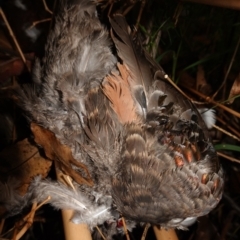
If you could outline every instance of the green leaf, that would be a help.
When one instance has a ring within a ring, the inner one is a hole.
[[[228,144],[218,144],[213,146],[216,148],[214,149],[219,150],[227,150],[240,152],[240,146]]]

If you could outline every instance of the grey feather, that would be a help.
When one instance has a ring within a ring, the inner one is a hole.
[[[104,200],[96,199],[101,202],[102,200],[106,203],[98,205],[97,201],[94,203],[89,199],[86,196],[81,190],[74,190],[60,183],[47,180],[41,180],[40,177],[36,177],[31,183],[29,191],[32,192],[33,197],[33,201],[41,202],[45,200],[50,196],[49,203],[53,206],[58,209],[70,209],[75,211],[73,218],[72,216],[72,221],[77,224],[80,223],[84,223],[88,224],[91,229],[96,225],[101,224],[112,217],[110,213],[111,204],[111,200],[106,201],[106,198],[110,199],[104,195]]]

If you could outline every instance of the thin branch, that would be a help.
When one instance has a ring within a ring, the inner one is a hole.
[[[214,99],[218,93],[225,84],[229,75],[231,69],[236,56],[237,52],[239,48],[240,42],[240,36],[239,38],[233,54],[230,62],[226,73],[224,77],[224,79],[222,83],[216,92],[213,94],[212,99]]]
[[[21,58],[29,72],[30,72],[30,69],[26,63],[26,59],[21,49],[20,45],[19,45],[17,40],[6,17],[1,7],[0,8],[0,15],[2,16],[4,23],[5,23],[10,35],[11,36],[18,51],[21,57]]]
[[[233,162],[239,163],[240,165],[240,160],[237,159],[229,156],[223,153],[218,151],[217,154],[217,155],[222,157]]]
[[[145,227],[142,235],[141,240],[145,240],[146,238],[147,233],[151,225],[150,223],[147,223]]]
[[[240,138],[240,134],[238,130],[237,130],[233,127],[228,124],[230,123],[228,123],[221,118],[219,117],[217,117],[217,121],[218,121],[222,124],[232,132],[238,137],[239,140]]]
[[[215,101],[209,97],[201,93],[194,89],[190,88],[186,86],[183,86],[187,89],[193,93],[204,99],[205,101],[214,105],[217,107],[218,107],[239,118],[240,118],[240,113],[235,111],[234,110],[229,108],[222,104]]]
[[[126,223],[124,217],[122,217],[122,221],[124,230],[126,237],[127,240],[130,240],[130,238],[127,228]]]
[[[53,14],[53,13],[48,7],[45,0],[42,0],[44,5],[45,10],[51,14]]]
[[[240,141],[240,137],[239,139],[238,137],[234,135],[222,128],[214,124],[213,123],[213,127],[218,130],[229,136],[234,139],[238,141]]]
[[[35,20],[32,24],[28,29],[30,29],[41,23],[47,22],[52,20],[52,18],[47,18],[42,20],[36,21]]]

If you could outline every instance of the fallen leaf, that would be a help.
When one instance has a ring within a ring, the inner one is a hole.
[[[210,86],[207,82],[205,76],[205,72],[202,66],[200,65],[198,65],[198,69],[196,79],[196,89],[206,95],[209,95],[211,91],[211,87]]]
[[[18,190],[19,194],[23,195],[25,194],[30,183],[34,177],[38,175],[42,175],[42,177],[46,177],[50,169],[52,162],[44,158],[40,155],[37,147],[30,143],[28,139],[25,139],[21,141],[4,149],[4,150],[0,152],[0,181],[6,182],[10,176],[11,177],[16,178],[19,182],[19,186]]]
[[[77,183],[81,184],[85,184],[91,186],[93,185],[93,181],[91,179],[90,175],[86,166],[82,163],[78,161],[73,158],[71,150],[68,146],[61,144],[59,140],[56,137],[54,133],[34,123],[31,123],[31,129],[33,133],[35,138],[34,137],[35,142],[41,146],[44,150],[46,155],[50,160],[57,161],[60,166],[61,170],[66,174],[67,174],[74,179]],[[72,168],[71,164],[77,167],[81,168],[86,172],[87,176],[87,178],[86,178],[82,176]]]
[[[235,99],[234,97],[237,97],[235,96],[240,95],[240,73],[236,78],[234,82],[230,91],[228,103],[231,104],[233,103]]]

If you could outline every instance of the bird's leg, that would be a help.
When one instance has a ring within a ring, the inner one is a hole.
[[[33,203],[32,208],[29,214],[26,215],[21,221],[21,222],[16,223],[15,227],[13,240],[17,240],[21,238],[32,225],[36,211],[43,205],[47,203],[50,199],[50,195],[48,198],[43,201],[43,202],[38,205],[37,204],[36,202]],[[21,229],[18,233],[16,232],[19,228]]]

